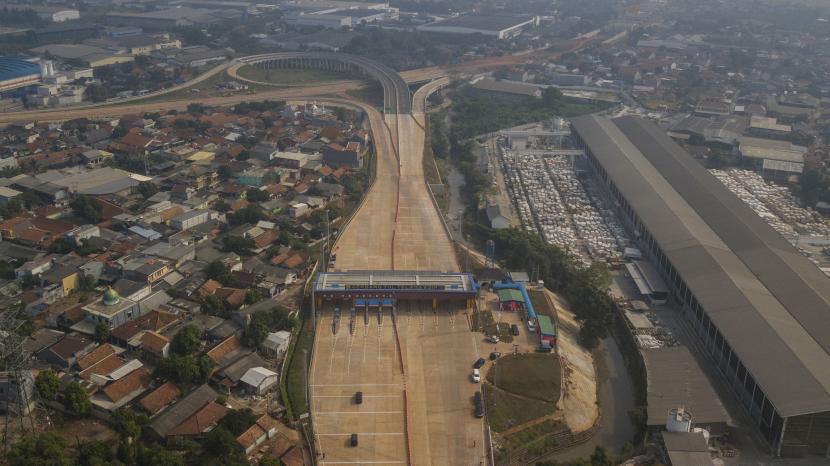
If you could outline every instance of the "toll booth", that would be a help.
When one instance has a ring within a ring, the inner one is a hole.
[[[368,308],[366,304],[366,300],[362,299],[354,299],[354,309],[356,314],[362,314],[364,318],[364,324],[368,325]]]
[[[391,316],[394,320],[396,316],[395,311],[395,303],[394,299],[389,298],[385,298],[383,299],[382,300],[382,310],[384,311],[388,311],[390,316]]]

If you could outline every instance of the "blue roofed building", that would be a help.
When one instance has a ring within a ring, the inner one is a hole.
[[[41,81],[41,69],[39,64],[20,57],[0,57],[0,92],[2,92],[26,86],[36,84]]]

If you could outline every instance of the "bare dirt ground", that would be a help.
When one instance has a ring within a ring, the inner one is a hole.
[[[563,382],[563,396],[560,402],[564,411],[565,422],[572,431],[577,432],[589,429],[600,414],[597,403],[597,375],[591,352],[580,346],[577,340],[579,326],[566,303],[553,293],[548,291],[548,295],[556,307],[559,322],[558,333],[558,348],[565,375]]]

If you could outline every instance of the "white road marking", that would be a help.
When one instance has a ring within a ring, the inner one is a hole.
[[[400,436],[405,435],[401,432],[359,432],[358,435],[369,436]],[[317,436],[348,436],[352,435],[352,433],[318,433]]]
[[[405,461],[318,461],[317,464],[405,464]]]
[[[404,411],[348,411],[342,412],[344,411],[334,412],[320,412],[318,411],[317,415],[350,415],[354,414],[358,415],[367,414],[402,414]]]
[[[351,384],[313,384],[309,386],[316,387],[350,387],[359,386],[357,387],[364,386],[389,386],[400,387],[400,384],[384,383],[355,383]]]

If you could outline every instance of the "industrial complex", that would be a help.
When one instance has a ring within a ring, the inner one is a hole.
[[[479,34],[487,36],[493,36],[499,39],[506,39],[516,36],[524,29],[538,25],[539,18],[534,16],[512,16],[477,14],[462,15],[419,26],[417,30],[425,32],[456,34]]]
[[[660,128],[644,119],[633,117],[610,119],[594,115],[573,119],[572,126],[578,144],[585,149],[592,173],[616,204],[621,217],[656,266],[697,331],[712,359],[768,443],[778,455],[817,454],[826,456],[830,443],[830,334],[825,320],[830,303],[830,279],[675,143]]]

